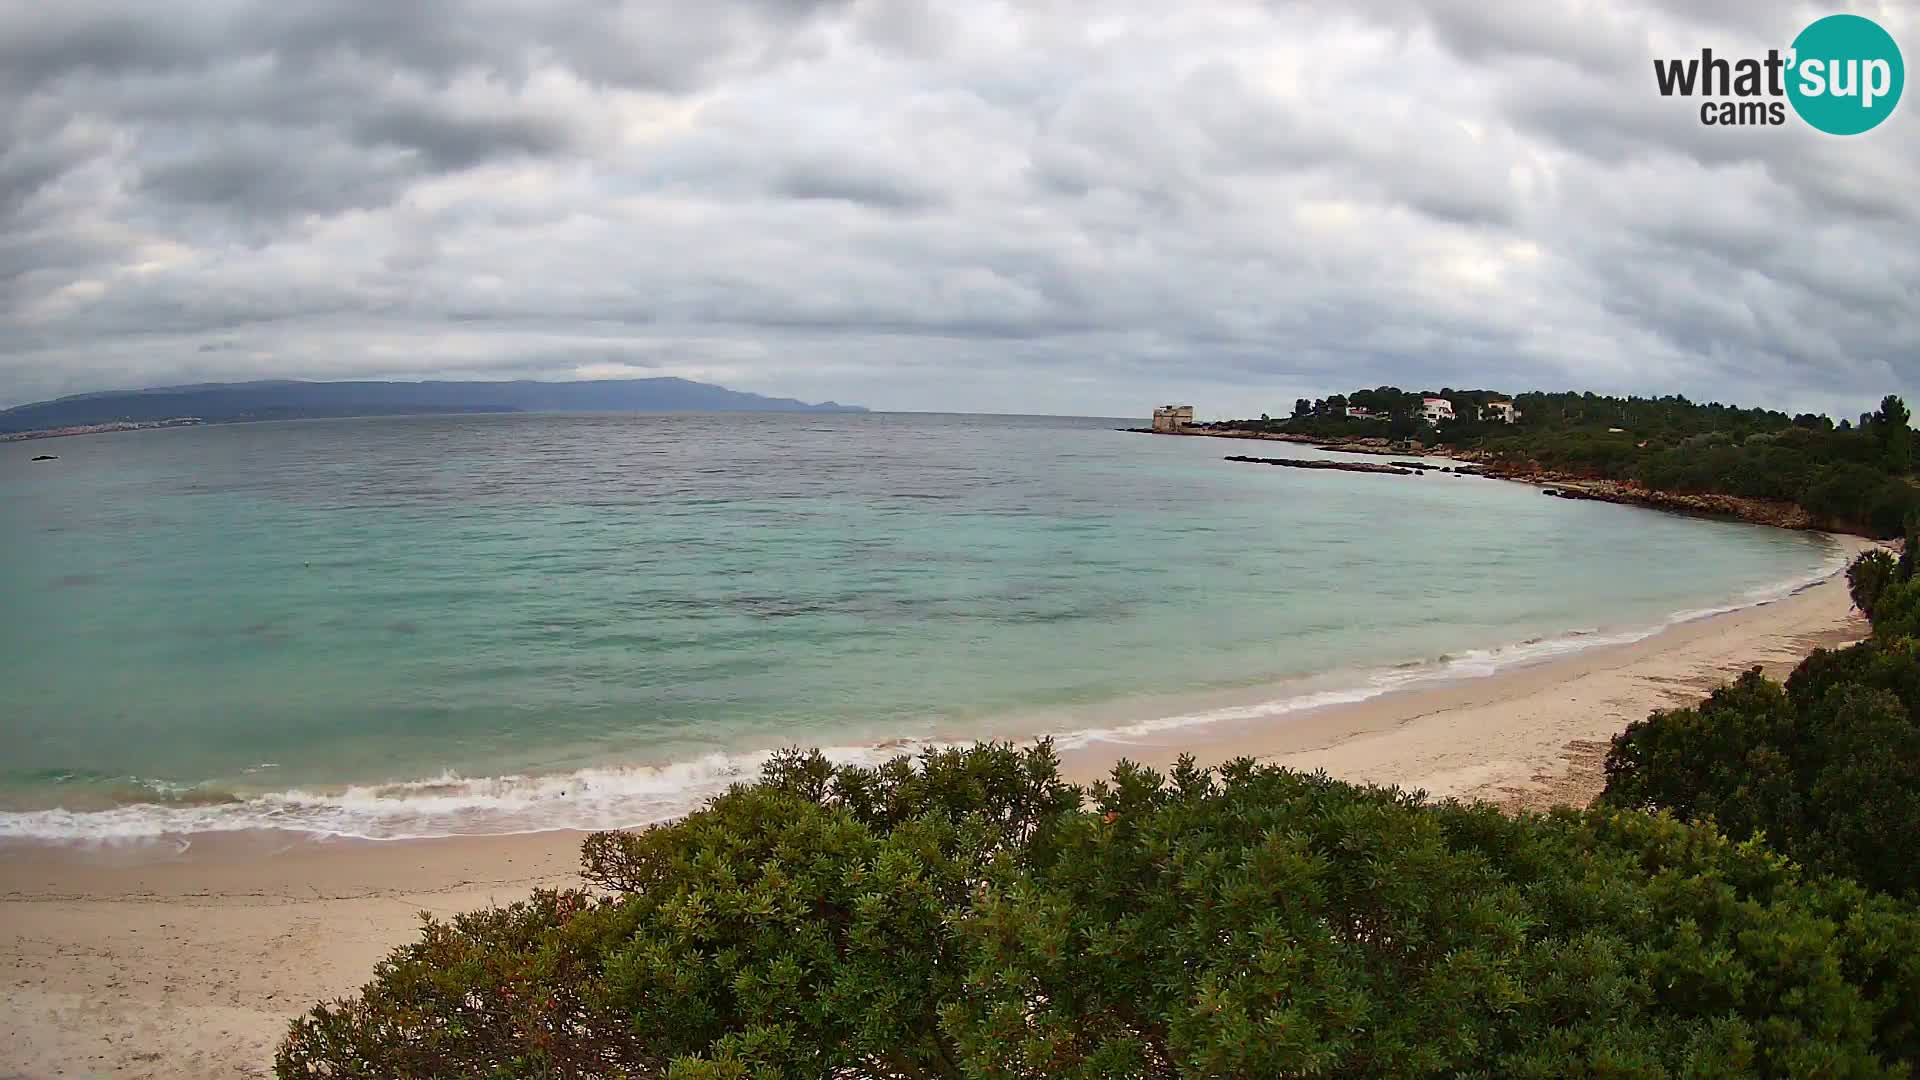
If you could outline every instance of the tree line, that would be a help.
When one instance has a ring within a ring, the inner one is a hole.
[[[1509,399],[1495,391],[1451,389],[1417,393],[1384,386],[1316,400],[1298,399],[1290,417],[1226,422],[1224,428],[1297,433],[1326,438],[1381,436],[1480,452],[1498,466],[1631,483],[1650,490],[1686,494],[1719,494],[1796,503],[1828,527],[1880,537],[1896,537],[1920,511],[1920,488],[1914,484],[1910,412],[1900,397],[1888,394],[1876,409],[1852,420],[1692,401],[1682,396],[1616,397],[1586,393],[1525,393],[1512,397],[1520,416],[1512,425],[1484,414],[1487,401]],[[1430,426],[1417,413],[1427,395],[1451,400],[1456,417]],[[1368,410],[1372,417],[1347,416],[1349,405]]]

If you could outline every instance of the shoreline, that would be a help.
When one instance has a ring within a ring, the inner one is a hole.
[[[1537,467],[1502,464],[1482,451],[1369,436],[1344,435],[1317,437],[1285,432],[1260,432],[1195,426],[1172,432],[1130,427],[1122,431],[1153,435],[1294,443],[1329,452],[1373,457],[1394,456],[1444,459],[1464,463],[1474,476],[1531,485],[1551,496],[1614,503],[1710,520],[1735,521],[1793,530],[1874,538],[1867,531],[1854,532],[1849,523],[1818,520],[1812,513],[1792,502],[1722,494],[1693,494],[1644,488],[1630,482],[1605,479]],[[1368,468],[1349,471],[1384,472],[1388,470]],[[1227,460],[1250,460],[1231,456]]]
[[[13,976],[3,993],[10,1037],[0,1041],[0,1075],[148,1077],[268,1075],[273,1047],[292,1018],[314,1003],[356,990],[388,949],[412,938],[422,909],[442,916],[523,897],[532,887],[575,885],[579,831],[381,842],[255,831],[205,836],[183,851],[162,842],[94,852],[77,845],[12,842],[0,848],[0,908],[8,928],[3,949]],[[1599,790],[1606,740],[1653,709],[1694,704],[1707,691],[1756,663],[1778,676],[1815,648],[1864,638],[1865,623],[1852,609],[1841,573],[1782,597],[1670,625],[1651,634],[1472,677],[1446,679],[1263,720],[1225,721],[1101,739],[1061,750],[1063,774],[1081,784],[1099,778],[1122,757],[1161,769],[1185,752],[1210,765],[1241,755],[1350,780],[1425,789],[1431,797],[1480,798],[1518,809],[1586,802]],[[1849,552],[1868,546],[1854,537],[1840,537]]]
[[[1145,738],[1063,751],[1063,771],[1078,783],[1094,779],[1121,756],[1163,770],[1185,752],[1210,765],[1242,755],[1304,771],[1323,769],[1339,779],[1422,790],[1432,799],[1456,798],[1494,802],[1510,809],[1546,809],[1560,804],[1587,805],[1605,783],[1598,764],[1611,737],[1657,708],[1688,707],[1751,666],[1781,678],[1816,648],[1848,645],[1866,637],[1870,628],[1850,603],[1843,571],[1777,598],[1681,621],[1634,640],[1616,642],[1483,675],[1400,688],[1368,700],[1302,712],[1277,725],[1246,723],[1177,729]],[[1848,545],[1850,553],[1868,549],[1869,544]]]
[[[231,846],[236,837],[258,850],[273,850],[302,838],[388,843],[637,828],[683,815],[734,783],[752,778],[775,747],[716,748],[690,757],[612,761],[569,770],[408,777],[337,785],[246,788],[205,783],[177,789],[195,794],[185,799],[0,809],[0,867],[13,851],[68,849],[76,858],[115,861],[171,856],[211,842]],[[876,764],[901,754],[986,740],[1022,742],[1051,737],[1064,756],[1173,738],[1202,746],[1247,728],[1282,728],[1322,712],[1391,695],[1465,684],[1665,633],[1677,626],[1772,603],[1833,578],[1868,543],[1831,533],[1827,560],[1809,575],[1754,587],[1721,605],[1668,612],[1659,619],[1548,632],[1538,637],[1297,675],[1257,684],[1130,695],[1121,699],[1042,706],[974,720],[952,730],[865,742],[815,745],[837,764]]]

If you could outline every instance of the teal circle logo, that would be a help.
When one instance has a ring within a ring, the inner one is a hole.
[[[1905,82],[1902,55],[1892,36],[1871,19],[1849,14],[1826,16],[1807,26],[1793,41],[1787,94],[1796,112],[1812,127],[1832,135],[1861,134],[1879,125],[1896,108]]]

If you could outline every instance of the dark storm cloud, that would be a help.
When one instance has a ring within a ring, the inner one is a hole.
[[[520,154],[539,156],[554,154],[566,148],[572,139],[568,126],[557,118],[462,116],[421,103],[396,105],[356,120],[351,128],[357,142],[371,146],[394,146],[419,151],[434,171],[459,171],[496,157]]]
[[[242,217],[277,217],[293,211],[327,213],[386,206],[402,191],[417,169],[394,155],[365,155],[346,144],[316,145],[312,139],[302,139],[298,156],[289,153],[285,134],[260,129],[225,133],[219,142],[176,156],[158,157],[143,169],[138,182],[143,193],[175,203],[191,204],[219,213]]]
[[[23,213],[29,204],[67,173],[105,150],[102,140],[85,132],[39,118],[17,115],[0,119],[0,172],[0,220],[7,220]]]
[[[72,78],[107,77],[200,69],[238,58],[272,56],[294,68],[344,55],[444,78],[475,67],[523,78],[548,63],[565,63],[596,81],[625,86],[683,91],[726,60],[778,50],[780,34],[839,4],[837,0],[731,0],[697,10],[665,0],[634,3],[583,2],[547,4],[513,0],[409,0],[403,4],[363,0],[298,0],[268,4],[250,0],[193,0],[164,6],[128,0],[71,0],[57,5],[16,5],[0,13],[0,84],[26,90]]]
[[[576,377],[668,373],[783,394],[901,407],[1126,412],[1175,396],[1215,413],[1284,409],[1294,396],[1374,383],[1673,392],[1851,412],[1912,381],[1920,342],[1920,214],[1906,195],[1920,157],[1910,104],[1870,136],[1831,139],[1800,126],[1716,130],[1652,88],[1653,57],[1780,48],[1821,10],[1786,4],[1650,0],[1618,5],[1372,0],[1335,4],[960,4],[935,0],[627,0],[188,0],[0,6],[0,404],[82,389],[241,377]],[[1897,39],[1920,40],[1909,13],[1882,14]]]
[[[892,176],[850,168],[827,158],[818,161],[794,163],[778,176],[771,188],[775,194],[797,199],[818,199],[841,200],[884,209],[903,210],[925,207],[938,197],[910,177]]]

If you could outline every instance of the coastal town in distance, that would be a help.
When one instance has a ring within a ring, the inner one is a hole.
[[[111,421],[14,432],[0,432],[0,442],[115,432],[193,426],[203,423],[203,419],[196,417],[177,417],[154,421]]]

